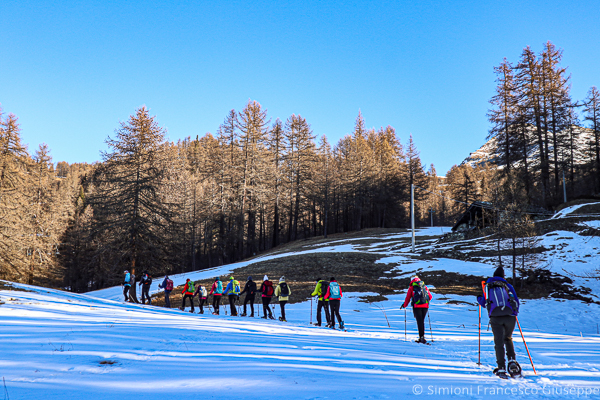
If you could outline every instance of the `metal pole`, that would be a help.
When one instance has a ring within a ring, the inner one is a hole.
[[[431,227],[433,227],[434,226],[433,221],[433,212],[434,214],[433,208],[430,208],[431,220]]]
[[[411,219],[412,239],[412,252],[415,252],[415,227],[414,206],[414,184],[411,184],[411,202],[410,207]]]
[[[567,202],[566,185],[564,172],[564,168],[562,171],[563,189],[564,200],[565,204]]]

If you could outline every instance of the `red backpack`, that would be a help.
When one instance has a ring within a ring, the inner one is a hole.
[[[264,284],[264,289],[263,294],[266,296],[273,296],[274,292],[273,285],[271,281],[265,281]]]
[[[169,279],[167,279],[165,290],[170,291],[174,290],[173,289],[173,281]]]

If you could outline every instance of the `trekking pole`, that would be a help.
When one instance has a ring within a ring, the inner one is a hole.
[[[387,316],[385,312],[384,308],[378,305],[376,306],[381,309],[383,313],[389,328],[391,328],[389,321],[387,318]]]
[[[535,375],[537,375],[536,369],[535,368],[527,345],[524,338],[523,332],[522,332],[520,324],[517,317],[516,316],[516,321],[518,325],[526,350]]]
[[[478,332],[478,365],[481,365],[481,305],[479,305],[478,308],[479,313]]]
[[[429,323],[431,339],[431,342],[435,342],[434,341],[432,333],[432,330],[430,318],[430,313],[428,312],[427,314]]]
[[[407,341],[407,313],[406,308],[404,308],[405,312],[405,341]]]
[[[311,305],[310,320],[310,325],[312,325],[312,315],[313,307],[312,298],[310,303]]]

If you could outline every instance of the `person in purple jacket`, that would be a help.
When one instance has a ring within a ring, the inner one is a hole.
[[[508,368],[511,375],[520,375],[520,367],[516,360],[516,356],[512,336],[516,323],[516,318],[518,314],[520,303],[515,290],[504,278],[504,269],[500,266],[494,271],[494,276],[488,279],[486,283],[484,296],[478,296],[477,300],[479,304],[487,309],[494,338],[496,358],[498,368],[494,369],[494,374],[504,377],[506,376],[506,361],[504,355],[505,351],[509,361]]]

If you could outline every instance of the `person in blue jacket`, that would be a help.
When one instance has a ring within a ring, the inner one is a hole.
[[[509,361],[509,370],[513,371],[511,364],[518,366],[516,358],[512,336],[516,323],[516,318],[518,314],[520,303],[515,290],[504,278],[504,269],[500,266],[495,271],[493,277],[489,278],[486,283],[484,296],[478,296],[477,300],[479,304],[487,309],[494,338],[496,358],[498,367],[493,372],[498,375],[506,375],[506,361],[504,355],[505,351]]]
[[[129,291],[131,287],[131,274],[126,269],[124,272],[125,275],[123,284],[123,289],[124,301],[127,302],[129,298]]]

